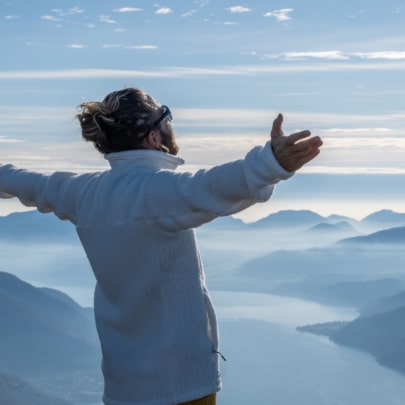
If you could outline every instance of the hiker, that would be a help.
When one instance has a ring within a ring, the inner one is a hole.
[[[150,95],[137,88],[127,88],[109,94],[100,102],[82,102],[77,116],[84,139],[93,143],[96,149],[105,156],[112,168],[101,172],[81,174],[58,172],[47,175],[19,169],[11,165],[0,165],[0,196],[4,198],[17,197],[24,205],[36,207],[42,213],[53,212],[61,219],[71,221],[75,226],[96,278],[94,309],[103,358],[104,392],[103,400],[106,405],[174,405],[192,403],[196,405],[213,405],[221,385],[219,366],[220,353],[216,315],[205,281],[203,269],[196,242],[194,228],[220,217],[234,214],[258,202],[268,201],[277,182],[288,179],[299,169],[318,155],[322,142],[319,137],[311,137],[310,131],[303,131],[287,136],[282,135],[282,114],[274,120],[270,138],[264,145],[252,148],[244,158],[192,173],[175,171],[184,162],[178,155],[179,149],[171,123],[172,115],[169,108],[156,102]]]

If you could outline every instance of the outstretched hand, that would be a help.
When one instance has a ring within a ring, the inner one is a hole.
[[[320,153],[320,148],[322,145],[322,141],[318,136],[307,139],[311,134],[311,132],[307,130],[295,133],[285,137],[282,129],[283,117],[280,113],[274,121],[271,132],[271,143],[274,155],[281,166],[286,170],[290,172],[293,172],[299,169],[314,158]]]

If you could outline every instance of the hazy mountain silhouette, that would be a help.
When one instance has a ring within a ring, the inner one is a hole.
[[[358,234],[357,225],[363,233],[360,222],[340,216],[323,217],[311,211],[281,211],[256,222],[247,224],[235,218],[220,218],[198,230],[205,260],[208,265],[208,280],[214,288],[273,293],[288,295],[334,305],[351,305],[363,308],[365,304],[373,317],[381,313],[374,309],[372,303],[377,299],[381,299],[385,309],[395,311],[401,303],[400,293],[404,288],[404,280],[399,278],[404,269],[405,250],[401,248],[403,233],[403,228],[392,228],[393,218],[400,219],[403,214],[390,213],[386,223],[382,214],[363,222],[365,227],[369,225],[384,230],[365,235],[342,239],[340,243],[335,243],[343,231],[352,236]],[[48,375],[47,381],[52,384],[51,374],[58,375],[63,372],[72,375],[79,369],[99,370],[100,364],[99,344],[95,332],[93,317],[91,311],[78,305],[66,295],[55,290],[44,288],[36,288],[7,273],[0,273],[0,371],[15,374],[20,377],[34,373]],[[72,274],[61,269],[65,260],[60,256],[65,250],[65,244],[80,244],[71,223],[61,221],[51,214],[45,215],[33,211],[0,217],[0,243],[17,245],[12,254],[23,252],[19,244],[59,244],[58,259],[48,262],[38,261],[38,267],[44,263],[50,267],[47,272],[60,271],[64,278]],[[381,363],[395,365],[397,355],[403,360],[400,341],[391,344],[391,349],[377,355]],[[80,373],[78,380],[84,381],[83,391],[90,386]],[[28,256],[23,264],[29,272],[31,262]],[[386,297],[398,294],[397,303]],[[66,377],[66,386],[72,386],[73,379]],[[267,254],[262,254],[260,249],[266,252],[271,248],[276,249]],[[7,265],[13,265],[15,260],[12,256]],[[383,249],[375,249],[375,243],[381,244]],[[383,319],[377,319],[379,326],[383,327]],[[321,246],[330,240],[334,243]]]
[[[362,223],[373,225],[380,225],[382,224],[386,226],[394,227],[405,226],[405,213],[398,213],[391,210],[382,210],[371,214],[362,219]]]
[[[7,405],[74,405],[72,402],[54,397],[41,392],[17,377],[9,375],[0,374],[0,404]]]
[[[353,245],[357,244],[370,245],[380,244],[385,245],[405,245],[405,225],[404,227],[400,227],[388,229],[376,232],[369,235],[353,237],[349,238],[339,241],[339,244]]]
[[[403,306],[405,307],[405,291],[402,291],[396,294],[384,297],[373,302],[368,306],[361,311],[361,317],[368,317],[379,314],[384,312],[388,312],[394,310]]]
[[[337,221],[339,222],[329,223],[322,222],[316,225],[315,225],[308,229],[308,232],[325,232],[350,233],[354,233],[357,231],[355,227],[346,221]]]
[[[79,240],[74,227],[69,221],[62,221],[52,214],[43,214],[35,210],[25,212],[13,213],[4,217],[0,217],[0,241],[15,242],[45,243],[77,243]]]
[[[359,221],[355,219],[345,216],[333,214],[326,217],[326,218],[329,223],[346,222],[352,224],[350,225],[354,226],[359,223]]]
[[[37,288],[8,273],[0,272],[0,372],[15,375],[43,391],[65,399],[86,399],[90,402],[100,399],[101,385],[100,367],[101,355],[92,310],[80,306],[69,297],[61,292],[47,288]],[[26,387],[22,386],[22,391],[27,392]],[[10,403],[0,401],[1,405]]]
[[[350,305],[362,308],[377,299],[398,293],[404,288],[405,276],[404,270],[405,252],[403,248],[405,232],[405,228],[393,228],[363,236],[351,237],[326,246],[316,248],[288,250],[280,250],[245,261],[235,273],[237,279],[233,281],[232,288],[237,288],[237,284],[242,284],[246,290],[280,294],[298,297],[332,305]],[[229,280],[224,280],[224,284],[229,284]],[[377,243],[382,247],[375,249]],[[308,235],[308,231],[301,236]],[[314,227],[324,226],[319,224]]]
[[[349,323],[332,335],[331,339],[337,343],[372,353],[380,363],[386,365],[399,371],[405,374],[405,306],[393,310],[368,317],[361,317]]]
[[[304,228],[315,225],[324,221],[326,219],[318,214],[312,211],[308,210],[284,210],[270,215],[264,218],[250,224],[249,223],[250,227],[258,228],[259,227],[273,227]]]
[[[100,356],[96,332],[91,310],[81,307],[63,293],[41,288],[36,288],[29,284],[8,273],[0,272],[0,370],[17,374],[34,371],[41,372],[74,370],[86,368],[94,369],[99,366]]]
[[[405,374],[405,291],[396,294],[377,299],[365,309],[362,311],[360,316],[351,322],[332,322],[301,326],[296,330],[327,336],[336,343],[371,353],[379,363]]]

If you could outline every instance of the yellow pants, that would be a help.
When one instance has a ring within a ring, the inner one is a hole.
[[[216,395],[215,393],[208,396],[195,400],[179,404],[180,405],[216,405]]]

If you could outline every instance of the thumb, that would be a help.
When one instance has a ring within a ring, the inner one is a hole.
[[[280,113],[273,122],[272,128],[271,131],[271,139],[273,139],[275,138],[283,135],[282,125],[283,121],[283,115]]]

